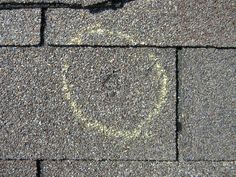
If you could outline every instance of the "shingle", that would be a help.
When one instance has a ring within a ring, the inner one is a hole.
[[[15,161],[0,161],[0,176],[3,177],[20,177],[18,176],[31,177],[36,176],[37,171],[36,170],[36,162],[34,161],[19,160]]]
[[[96,159],[101,158],[102,150],[102,136],[84,128],[80,122],[78,122],[74,116],[69,104],[66,99],[63,90],[63,78],[61,70],[64,59],[72,59],[78,56],[80,52],[78,49],[66,50],[50,48],[3,48],[0,50],[1,72],[2,74],[0,87],[1,93],[0,105],[1,109],[1,130],[0,159],[13,159],[18,158],[29,159],[59,159],[66,158],[73,159],[88,158]],[[72,77],[72,81],[76,79]]]
[[[187,162],[183,163],[171,162],[164,162],[160,163],[154,162],[142,162],[128,161],[122,162],[118,161],[114,162],[110,161],[100,162],[92,162],[70,161],[58,161],[54,162],[50,161],[45,161],[42,165],[42,174],[45,176],[56,176],[60,177],[73,176],[82,176],[86,177],[95,176],[109,177],[114,176],[130,177],[145,176],[152,177],[167,176],[171,176],[176,177],[183,176],[187,177],[194,176],[204,177],[205,176],[221,176],[234,177],[236,170],[235,162]]]
[[[84,6],[89,5],[90,5],[99,3],[107,1],[108,0],[83,0],[83,5],[86,5]]]
[[[80,4],[85,6],[99,3],[107,1],[105,0],[0,0],[0,3],[13,3],[11,2],[18,3],[60,3],[75,4]]]
[[[2,120],[0,152],[0,158],[4,159],[11,158],[22,158],[59,159],[63,158],[80,159],[123,158],[148,159],[175,159],[175,77],[174,60],[175,52],[171,49],[165,49],[105,48],[2,48],[0,52],[1,70],[2,74],[0,88],[1,92],[0,99]]]
[[[235,47],[236,43],[234,10],[233,9],[235,3],[233,0],[221,1],[194,1],[190,0],[172,1],[136,0],[125,4],[123,8],[116,10],[108,10],[95,14],[91,14],[89,10],[59,9],[49,9],[47,15],[48,22],[46,32],[47,42],[50,44],[70,44],[109,45],[134,45],[139,44],[165,46],[205,46],[209,45],[214,46],[225,46]]]
[[[99,162],[93,161],[70,161],[67,160],[63,161],[43,161],[41,165],[42,169],[41,168],[42,176],[59,176],[57,177],[66,176],[64,177],[73,176],[81,176],[86,177],[86,176],[90,177],[93,176],[97,176],[100,174],[99,170]]]
[[[236,126],[235,97],[235,86],[236,82],[235,78],[236,56],[236,50],[196,49],[185,49],[180,52],[180,106],[179,104],[180,111],[180,120],[183,126],[183,130],[180,135],[180,145],[179,147],[181,159],[188,160],[236,160],[236,150],[235,146],[236,142],[235,135]]]
[[[164,49],[160,50],[156,49],[138,48],[136,49],[122,49],[112,52],[116,54],[115,60],[111,54],[107,61],[114,60],[114,65],[118,69],[122,69],[107,82],[108,86],[114,87],[115,78],[120,79],[115,90],[116,95],[108,100],[109,106],[107,106],[101,102],[99,105],[105,106],[104,109],[109,116],[103,116],[102,121],[106,124],[115,128],[106,132],[110,137],[106,136],[103,143],[104,151],[103,157],[106,159],[136,159],[141,160],[145,159],[160,160],[175,160],[176,156],[175,135],[175,102],[176,98],[175,79],[175,50],[171,49]],[[137,128],[144,123],[142,129]],[[109,92],[107,93],[111,94],[114,92]]]
[[[18,10],[1,10],[0,13],[0,45],[34,45],[39,44],[40,40],[40,32],[41,14],[40,9],[22,9]]]

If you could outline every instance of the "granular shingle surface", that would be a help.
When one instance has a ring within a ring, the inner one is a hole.
[[[167,176],[186,177],[235,177],[236,173],[236,130],[236,101],[235,77],[236,59],[235,0],[174,0],[168,1],[152,0],[0,0],[0,177],[34,176],[39,177],[97,176],[106,177],[152,177]]]
[[[187,177],[196,176],[200,177],[211,176],[215,176],[234,177],[236,172],[235,162],[185,162],[181,163],[173,162],[140,162],[130,161],[122,162],[118,161],[114,162],[110,161],[100,162],[87,162],[69,161],[59,162],[45,161],[42,165],[42,174],[46,176],[52,176],[54,175],[59,177],[70,176],[82,176],[87,177],[94,176],[109,177],[114,176],[131,177],[144,176],[153,177],[166,176],[177,177],[182,176]]]
[[[83,0],[83,5],[90,5],[99,3],[107,1],[105,0]]]
[[[180,154],[182,159],[187,160],[234,160],[236,157],[236,150],[235,146],[236,142],[235,135],[236,116],[235,107],[235,86],[236,82],[235,78],[236,56],[236,50],[197,49],[183,49],[180,53],[180,117],[183,127],[183,131],[181,132],[180,143]]]
[[[141,0],[137,0],[125,4],[123,8],[116,10],[109,10],[96,14],[92,14],[87,10],[61,9],[49,9],[47,15],[47,23],[46,36],[49,44],[68,45],[72,44],[109,45],[135,45],[140,44],[147,45],[170,46],[198,46],[202,45],[221,46],[236,46],[235,23],[234,12],[233,8],[235,3],[233,0],[225,1],[204,1],[204,3],[200,1],[185,0],[177,1],[159,1],[151,0],[145,1]]]
[[[62,57],[75,58],[78,54],[75,53],[79,49],[74,50],[74,55],[70,55],[71,50],[57,50],[53,48],[25,48],[3,48],[0,50],[1,72],[1,82],[0,86],[2,92],[0,101],[2,118],[1,123],[2,127],[1,130],[0,159],[7,159],[57,159],[68,158],[72,159],[87,158],[101,158],[102,150],[102,136],[86,129],[73,117],[69,104],[64,98],[62,91],[63,86],[62,81],[61,69],[62,65]]]
[[[171,49],[164,50],[150,49],[122,49],[114,50],[110,53],[115,53],[116,58],[107,52],[106,60],[109,64],[101,64],[102,68],[102,75],[112,73],[112,68],[115,72],[105,84],[106,93],[103,93],[101,97],[97,102],[100,109],[95,113],[101,115],[101,120],[104,124],[116,128],[113,130],[103,130],[110,136],[105,136],[103,144],[104,149],[104,153],[103,157],[107,159],[134,159],[143,160],[148,159],[157,160],[173,160],[176,158],[175,151],[175,101],[176,92],[175,87],[175,51]],[[115,138],[111,138],[114,133]],[[93,95],[93,92],[87,95]],[[104,94],[108,94],[107,98]],[[138,128],[143,125],[143,128]],[[121,140],[126,138],[126,141]]]
[[[105,0],[0,0],[0,3],[55,3],[53,4],[57,3],[61,3],[74,4],[78,4],[85,5],[85,6],[99,3],[107,1]]]
[[[40,9],[21,9],[17,10],[0,10],[0,45],[35,45],[39,44],[40,40],[40,33],[41,17],[41,13]]]
[[[0,3],[63,3],[61,2],[66,3],[82,3],[83,0],[0,0]]]
[[[1,105],[3,109],[1,114],[4,118],[2,122],[3,126],[1,130],[2,137],[1,150],[1,158],[46,158],[50,159],[61,158],[120,158],[143,159],[175,159],[175,72],[174,49],[106,49],[100,48],[74,49],[50,48],[32,48],[29,52],[28,48],[2,48],[0,53],[2,73],[1,84]]]
[[[36,168],[36,162],[34,161],[28,161],[24,160],[22,161],[18,160],[14,161],[2,161],[1,159],[0,164],[0,176],[3,177],[20,177],[18,176],[31,177],[36,176],[37,171]]]

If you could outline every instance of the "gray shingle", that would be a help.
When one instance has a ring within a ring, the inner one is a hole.
[[[3,177],[20,177],[18,176],[31,177],[36,176],[37,171],[36,170],[36,162],[34,161],[19,160],[15,161],[0,161],[0,176]]]
[[[34,45],[39,44],[40,40],[40,30],[41,14],[40,9],[22,9],[18,10],[1,10],[0,13],[0,45]]]
[[[86,5],[84,6],[89,5],[90,5],[99,3],[107,1],[108,0],[83,0],[83,5]]]
[[[13,3],[11,2],[18,3],[64,3],[73,4],[77,4],[86,5],[84,6],[95,4],[106,1],[107,0],[0,0],[0,3]]]
[[[117,48],[112,49],[94,48],[8,48],[2,48],[0,52],[1,70],[2,75],[0,87],[1,93],[0,98],[2,121],[0,152],[0,158],[43,158],[47,159],[76,158],[98,159],[103,158],[167,159],[175,159],[175,77],[174,60],[175,52],[171,49],[139,49],[129,48],[125,49]]]
[[[45,161],[42,165],[42,174],[46,176],[56,176],[60,177],[73,176],[82,176],[86,177],[95,176],[109,177],[114,176],[130,177],[145,176],[151,177],[168,176],[178,177],[181,176],[187,177],[194,176],[203,177],[207,176],[211,176],[222,177],[220,176],[234,177],[236,170],[235,162],[188,162],[184,163],[166,162],[161,163],[153,162],[113,162],[109,161],[101,162],[89,162],[69,161],[55,162],[49,161]]]
[[[235,135],[236,126],[235,97],[235,86],[236,82],[235,78],[236,58],[236,50],[225,50],[203,49],[185,49],[180,52],[180,119],[183,125],[183,130],[180,137],[180,154],[182,159],[187,160],[236,160],[236,151],[235,146],[236,142]]]
[[[159,49],[136,48],[138,49],[120,49],[117,55],[121,63],[120,68],[127,68],[119,76],[124,85],[114,98],[113,96],[110,103],[110,107],[106,107],[107,112],[112,116],[104,117],[102,120],[104,124],[111,125],[114,127],[119,127],[126,131],[127,135],[121,136],[128,140],[123,142],[120,138],[111,138],[106,136],[103,143],[104,151],[103,157],[109,159],[150,159],[175,160],[175,110],[176,91],[175,86],[175,51],[171,49],[157,50]],[[144,125],[140,136],[135,131],[142,121],[148,121]],[[157,61],[156,65],[154,65],[154,61]],[[146,133],[150,134],[146,138]],[[151,55],[156,56],[152,59]],[[130,128],[133,131],[129,132]],[[120,102],[115,103],[116,100]],[[148,123],[149,118],[150,118],[150,122]],[[111,85],[113,83],[107,83]]]
[[[188,46],[210,45],[217,46],[236,46],[235,28],[234,25],[235,21],[233,8],[234,4],[234,0],[222,1],[194,1],[190,0],[172,1],[137,0],[125,4],[123,8],[116,10],[109,10],[96,14],[92,14],[87,10],[59,9],[49,9],[47,16],[48,22],[46,32],[47,39],[49,44],[79,44],[102,45],[128,45],[143,44],[150,45],[171,46],[175,45]]]
[[[1,119],[3,127],[1,129],[0,158],[4,159],[7,158],[42,159],[81,158],[100,158],[102,153],[102,136],[86,129],[74,117],[69,105],[62,92],[63,84],[61,69],[63,63],[62,58],[75,58],[78,54],[78,49],[73,50],[57,50],[53,48],[3,48],[0,50],[1,72],[2,74],[0,88],[2,94],[0,95],[1,114],[4,119]],[[69,54],[74,51],[73,55]]]
[[[0,3],[48,3],[57,2],[64,1],[62,0],[0,0]],[[70,3],[73,2],[80,2],[83,0],[64,0],[66,2],[66,1]]]

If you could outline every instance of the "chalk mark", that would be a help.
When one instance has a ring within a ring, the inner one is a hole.
[[[166,73],[164,69],[158,62],[157,58],[154,53],[149,53],[148,56],[151,60],[154,60],[154,62],[146,71],[148,72],[154,68],[157,70],[157,80],[160,80],[161,89],[160,90],[160,94],[155,106],[154,111],[150,112],[146,120],[142,120],[138,126],[132,130],[121,130],[115,127],[111,126],[107,126],[100,122],[96,120],[90,120],[87,116],[83,115],[82,110],[81,112],[82,105],[78,105],[76,101],[72,97],[73,89],[73,85],[68,83],[69,82],[66,76],[68,72],[69,65],[66,59],[64,59],[64,63],[62,66],[62,82],[63,86],[62,90],[66,99],[69,103],[75,117],[79,119],[84,125],[86,128],[93,129],[109,137],[123,138],[127,140],[134,139],[139,137],[146,138],[150,138],[152,135],[152,133],[148,131],[145,132],[143,129],[144,125],[149,124],[154,118],[154,117],[160,113],[162,107],[166,100],[168,89],[168,83],[169,81]],[[74,44],[82,44],[82,38],[85,33],[90,34],[108,34],[123,39],[130,41],[128,42],[136,43],[133,37],[120,32],[116,32],[110,31],[106,29],[101,28],[101,24],[97,24],[97,25],[83,29],[79,32],[78,37],[72,39],[71,42]]]

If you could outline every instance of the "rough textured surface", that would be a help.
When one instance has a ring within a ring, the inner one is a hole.
[[[108,0],[83,0],[83,5],[90,5],[99,3],[107,1]]]
[[[114,45],[133,45],[137,44],[171,46],[175,45],[188,46],[210,45],[217,46],[236,46],[235,23],[234,8],[235,4],[234,0],[220,1],[195,1],[189,0],[173,1],[138,0],[127,3],[123,8],[113,11],[115,10],[108,10],[95,15],[86,10],[60,9],[49,9],[47,16],[48,19],[46,33],[47,40],[49,44],[85,44]]]
[[[101,158],[102,150],[102,138],[100,135],[85,129],[73,116],[69,105],[62,95],[62,78],[61,71],[63,54],[67,52],[67,57],[74,58],[77,54],[69,55],[70,51],[56,51],[52,48],[4,48],[0,50],[1,70],[1,96],[0,102],[1,108],[1,132],[0,158],[6,158],[55,159],[68,158],[72,159],[85,158]]]
[[[207,176],[211,176],[222,177],[220,176],[229,177],[234,177],[236,172],[235,162],[196,162],[182,163],[166,162],[162,163],[150,162],[111,162],[107,161],[103,162],[87,162],[69,161],[57,162],[45,161],[42,165],[42,174],[45,176],[56,176],[60,177],[73,176],[82,176],[86,177],[95,176],[109,177],[114,176],[130,177],[145,176],[151,177],[168,176],[178,177],[181,176],[187,177],[194,176],[203,177]]]
[[[167,1],[155,0],[0,0],[0,177],[37,176],[51,177],[56,176],[70,177],[74,176],[103,177],[157,177],[161,176],[192,177],[236,177],[236,88],[236,35],[235,0],[171,0]],[[129,45],[147,45],[142,47],[129,47]],[[49,47],[46,45],[63,45]]]
[[[102,90],[100,98],[96,103],[99,109],[95,113],[99,120],[109,127],[115,127],[110,132],[105,129],[103,130],[109,136],[105,136],[103,144],[104,152],[103,157],[107,159],[140,159],[138,160],[150,159],[175,160],[175,95],[175,54],[174,50],[167,49],[163,50],[151,49],[118,49],[106,54],[103,60],[107,63],[98,62],[103,66],[101,70],[103,77],[115,70],[116,72],[108,79],[105,77],[105,92]],[[114,53],[120,57],[113,57]],[[137,128],[143,124],[142,129]],[[97,98],[97,93],[93,95]]]
[[[32,45],[39,44],[40,40],[40,31],[41,13],[40,9],[22,9],[18,10],[1,10],[0,13],[0,45]]]
[[[0,161],[0,176],[3,177],[20,177],[18,176],[31,177],[36,176],[37,171],[36,170],[36,162],[34,161],[28,161],[22,160],[24,161]]]
[[[180,120],[183,125],[183,130],[180,137],[180,145],[179,147],[181,158],[185,160],[236,160],[236,150],[235,146],[236,142],[235,133],[236,129],[235,88],[236,81],[235,77],[236,59],[236,50],[225,50],[203,49],[185,49],[180,52]]]
[[[2,48],[0,51],[1,81],[0,85],[1,89],[0,103],[2,108],[1,113],[1,131],[0,158],[32,158],[57,159],[66,158],[75,159],[82,158],[90,159],[113,158],[171,160],[175,159],[175,65],[174,60],[175,52],[171,49],[118,49],[88,48],[84,49],[66,48],[19,48]]]
[[[105,0],[0,0],[0,3],[13,3],[11,2],[20,3],[33,3],[31,2],[36,3],[62,3],[75,4],[88,5],[96,4],[102,2],[107,1]]]
[[[0,0],[0,3],[50,3],[55,2],[60,3],[58,2],[73,3],[80,3],[84,0]]]

